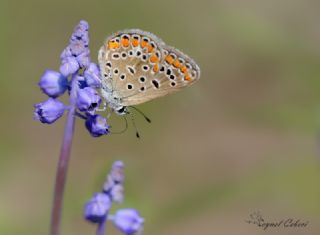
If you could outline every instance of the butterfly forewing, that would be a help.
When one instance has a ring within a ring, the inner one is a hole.
[[[112,96],[119,100],[119,104],[125,106],[129,106],[143,103],[179,90],[183,87],[190,85],[200,78],[200,70],[197,64],[191,58],[174,48],[167,46],[158,38],[153,34],[139,30],[125,30],[112,35],[108,38],[99,53],[99,57],[100,67],[102,71],[103,81],[104,85],[108,87],[112,92]]]

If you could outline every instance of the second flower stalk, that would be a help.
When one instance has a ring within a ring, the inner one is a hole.
[[[123,185],[124,179],[124,165],[122,161],[117,161],[113,163],[113,164],[110,172],[106,178],[103,188],[102,192],[95,193],[91,199],[86,203],[84,210],[84,215],[87,220],[98,225],[97,230],[97,235],[105,235],[105,224],[107,220],[111,220],[116,228],[126,235],[132,235],[138,232],[140,233],[142,231],[144,220],[140,215],[138,211],[134,209],[130,208],[122,209],[118,210],[114,215],[110,215],[109,212],[113,202],[118,203],[122,203],[124,198],[124,189]]]

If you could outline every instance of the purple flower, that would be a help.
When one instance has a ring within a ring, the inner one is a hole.
[[[42,91],[49,96],[55,98],[61,95],[65,92],[68,87],[68,80],[63,76],[59,73],[55,71],[51,70],[47,70],[42,76],[40,80],[39,85]]]
[[[87,85],[94,88],[98,88],[101,87],[100,72],[98,65],[94,63],[90,63],[88,67],[84,72],[84,76],[86,80]]]
[[[89,54],[90,56],[90,50],[87,48],[76,57],[77,61],[82,68],[84,67],[88,67],[90,63],[90,59]]]
[[[77,72],[81,68],[89,66],[90,62],[90,51],[88,47],[89,39],[88,30],[89,26],[86,21],[80,21],[80,23],[76,26],[72,35],[69,41],[69,44],[60,55],[61,61],[60,72],[66,77]]]
[[[107,195],[103,193],[97,193],[86,203],[84,211],[84,215],[87,220],[92,222],[95,223],[99,223],[105,220],[107,214],[111,206],[111,201],[108,195]]]
[[[126,235],[131,235],[137,232],[142,230],[144,219],[140,216],[138,211],[134,209],[119,209],[114,216],[113,221],[114,225],[121,231]]]
[[[103,192],[110,195],[110,196],[112,200],[113,201],[117,203],[122,203],[124,198],[124,189],[123,185],[124,179],[124,165],[122,161],[115,161],[112,166],[110,174],[107,177],[103,187]]]
[[[98,137],[109,133],[109,127],[106,119],[99,115],[94,115],[90,116],[89,114],[88,118],[85,123],[87,129],[93,137]]]
[[[60,56],[60,58],[62,61],[66,59],[68,57],[72,57],[73,56],[71,51],[69,47],[66,47],[63,51]]]
[[[87,47],[85,46],[83,41],[79,40],[75,40],[77,41],[71,41],[73,42],[69,45],[72,55],[77,56],[86,51]]]
[[[60,68],[60,71],[63,76],[67,77],[72,74],[76,73],[79,69],[80,67],[76,59],[77,58],[70,56],[72,57],[65,57],[62,61]]]
[[[122,184],[115,184],[111,189],[110,194],[112,201],[116,202],[117,203],[122,203],[124,199],[124,188]]]
[[[106,179],[103,186],[103,192],[108,193],[110,193],[111,189],[114,187],[115,183],[111,176],[109,174],[106,178]]]
[[[65,108],[64,104],[61,102],[55,99],[51,98],[50,97],[47,101],[37,104],[34,105],[35,109],[34,113],[34,117],[37,121],[38,120],[43,123],[50,124],[54,122],[63,115]]]
[[[118,183],[123,183],[124,179],[124,163],[121,161],[115,161],[112,166],[111,172],[110,174],[113,180]]]
[[[82,89],[80,89],[78,90],[77,97],[77,106],[80,111],[95,111],[96,108],[100,105],[101,101],[101,99],[96,90],[90,87],[86,87]]]
[[[72,35],[70,39],[70,44],[72,44],[72,43],[80,40],[85,44],[83,45],[88,46],[89,42],[89,38],[88,33],[89,25],[86,21],[82,20],[81,20],[77,26],[76,26]]]

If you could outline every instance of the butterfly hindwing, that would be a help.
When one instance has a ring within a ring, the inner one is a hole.
[[[124,30],[110,36],[106,41],[99,53],[99,60],[103,78],[103,82],[112,92],[112,96],[116,97],[121,105],[128,106],[139,104],[168,94],[177,91],[186,86],[190,85],[200,78],[200,70],[196,63],[190,58],[175,48],[167,46],[158,38],[153,34],[139,30]]]

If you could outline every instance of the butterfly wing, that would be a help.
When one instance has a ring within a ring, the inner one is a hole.
[[[123,97],[123,102],[129,105],[134,105],[138,104],[160,97],[167,95],[174,92],[178,91],[184,87],[188,86],[199,80],[200,76],[200,69],[198,65],[189,57],[180,51],[172,47],[164,46],[163,50],[163,55],[162,59],[159,64],[159,71],[153,74],[149,81],[149,84],[146,84],[146,88],[145,93],[136,93],[132,95],[127,97]]]
[[[197,64],[190,58],[175,48],[167,46],[157,37],[151,33],[135,29],[131,29],[118,32],[108,37],[105,43],[99,52],[99,60],[102,76],[104,76],[103,83],[112,92],[112,96],[119,100],[119,104],[125,106],[137,105],[179,90],[183,87],[190,85],[200,78],[200,70]]]

